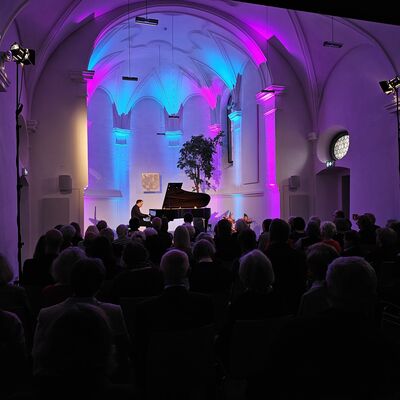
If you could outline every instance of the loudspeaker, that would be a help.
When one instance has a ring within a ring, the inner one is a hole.
[[[60,193],[67,194],[72,193],[72,177],[69,175],[59,175],[59,189]]]
[[[289,179],[289,190],[297,190],[300,186],[300,176],[290,176]]]

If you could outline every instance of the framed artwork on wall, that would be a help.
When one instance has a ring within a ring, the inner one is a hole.
[[[161,192],[161,182],[160,175],[161,174],[157,173],[147,172],[149,173],[142,173],[142,186],[143,192],[150,192],[148,193],[157,192]]]

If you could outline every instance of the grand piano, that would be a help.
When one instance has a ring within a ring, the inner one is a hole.
[[[210,197],[208,194],[191,192],[181,189],[183,183],[168,183],[168,185],[163,202],[162,209],[150,209],[148,214],[152,217],[167,217],[169,221],[176,219],[183,218],[186,213],[191,213],[194,218],[203,218],[205,221],[205,229],[207,229],[208,223],[211,213],[211,209],[206,207],[210,201]]]

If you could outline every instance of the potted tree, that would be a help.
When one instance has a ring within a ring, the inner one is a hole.
[[[180,157],[177,164],[178,168],[183,170],[189,179],[193,181],[193,191],[199,192],[200,188],[204,183],[207,188],[213,188],[210,181],[216,168],[213,163],[213,157],[217,150],[217,146],[222,143],[223,131],[221,131],[213,138],[206,138],[204,135],[192,136],[191,139],[185,142],[180,150]]]

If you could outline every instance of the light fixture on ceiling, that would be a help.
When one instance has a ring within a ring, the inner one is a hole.
[[[334,41],[334,37],[333,22],[333,15],[331,18],[331,40],[325,41],[324,40],[323,45],[324,47],[337,48],[341,48],[343,47],[343,43],[338,42]]]
[[[170,114],[172,115],[168,115],[168,118],[173,119],[179,119],[180,117],[181,116],[174,114]]]
[[[158,19],[150,18],[148,18],[148,7],[147,0],[146,0],[145,11],[145,17],[138,16],[135,18],[135,22],[139,24],[149,25],[154,26],[158,25],[159,22]]]
[[[16,62],[22,65],[34,65],[35,63],[35,51],[32,49],[24,48],[19,44],[16,42],[12,44],[10,48],[11,60],[12,61]]]
[[[129,75],[127,76],[122,76],[122,80],[127,81],[138,81],[138,77],[135,77],[131,75],[131,41],[130,22],[130,1],[128,0],[128,61]]]

